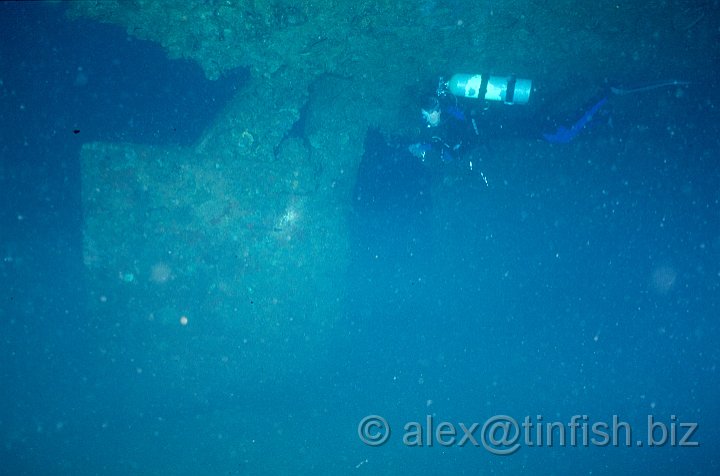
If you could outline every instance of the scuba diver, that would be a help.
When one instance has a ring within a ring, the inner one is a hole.
[[[447,82],[440,78],[435,96],[429,98],[421,111],[426,127],[420,141],[410,145],[407,150],[414,156],[424,162],[433,163],[458,163],[466,165],[471,171],[474,167],[471,150],[479,143],[480,128],[473,113],[466,113],[460,106],[462,100],[473,99],[501,102],[508,105],[519,104],[526,104],[529,100],[532,89],[532,81],[511,76],[496,76],[476,74],[455,74]],[[689,86],[689,81],[672,79],[658,81],[628,88],[613,87],[601,98],[592,104],[570,127],[560,126],[555,131],[542,134],[544,140],[553,144],[566,144],[575,139],[587,126],[600,109],[604,107],[610,96],[622,96],[672,86]],[[480,173],[487,184],[485,176]]]
[[[479,126],[472,112],[468,113],[460,106],[462,99],[483,99],[487,101],[501,101],[506,104],[524,104],[528,102],[532,86],[531,81],[510,76],[494,76],[475,74],[456,74],[447,81],[440,77],[436,91],[436,95],[429,98],[421,111],[426,126],[420,141],[410,145],[407,150],[414,156],[424,162],[446,164],[451,163],[462,164],[472,170],[476,164],[473,163],[471,149],[478,144],[480,136]],[[487,179],[480,173],[487,184]]]

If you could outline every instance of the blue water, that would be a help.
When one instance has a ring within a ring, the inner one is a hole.
[[[211,83],[193,63],[170,61],[158,46],[128,37],[120,27],[64,20],[61,7],[27,3],[0,5],[4,28],[0,45],[0,157],[0,299],[0,474],[381,474],[719,474],[720,381],[718,375],[720,324],[720,180],[717,97],[675,97],[675,90],[639,97],[610,98],[596,125],[562,150],[546,144],[532,153],[495,157],[492,139],[477,148],[485,156],[473,172],[462,169],[459,161],[444,168],[425,166],[376,130],[368,133],[350,218],[352,259],[345,285],[352,291],[331,343],[314,368],[305,369],[305,381],[234,391],[248,396],[238,400],[226,397],[228,385],[212,373],[196,375],[182,387],[207,391],[208,399],[172,398],[154,386],[127,389],[133,369],[108,366],[102,355],[106,330],[88,326],[81,238],[79,147],[91,141],[192,145],[247,77],[242,70]],[[691,439],[700,447],[573,447],[524,445],[514,455],[498,456],[474,445],[417,447],[402,444],[403,424],[414,421],[471,425],[501,414],[521,420],[569,422],[577,414],[594,423],[619,418],[633,426],[633,441],[645,438],[648,415],[684,434],[686,422],[699,424]],[[616,152],[625,132],[644,120],[648,127],[662,131],[668,118],[639,112],[658,105],[654,97],[676,104],[676,122],[693,124],[676,130],[677,140],[628,146],[629,153],[609,155],[583,147],[581,141],[607,138]],[[357,423],[371,413],[383,416],[393,428],[388,445],[369,447],[358,439]],[[545,116],[534,118],[533,133],[554,127]],[[128,353],[141,352],[141,343],[128,343]],[[278,354],[276,365],[288,365],[287,356]],[[480,169],[490,179],[487,186],[477,173]]]

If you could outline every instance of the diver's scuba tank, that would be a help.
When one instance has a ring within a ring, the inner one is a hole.
[[[445,85],[446,91],[456,96],[476,99],[481,98],[490,101],[501,101],[507,104],[525,104],[528,102],[532,86],[532,80],[517,78],[514,76],[484,76],[480,74],[454,74]]]

